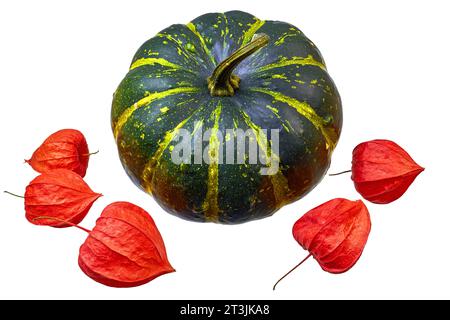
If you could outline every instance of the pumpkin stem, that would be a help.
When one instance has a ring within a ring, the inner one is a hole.
[[[270,38],[265,34],[255,34],[250,42],[237,50],[219,64],[214,71],[211,77],[207,78],[208,84],[208,88],[212,96],[233,96],[235,92],[239,87],[240,78],[232,73],[236,66],[246,58],[268,44]]]
[[[312,254],[310,254],[306,257],[299,263],[289,271],[277,281],[273,287],[273,290],[275,290],[279,282],[280,282],[291,273],[301,265],[309,258],[310,258]]]

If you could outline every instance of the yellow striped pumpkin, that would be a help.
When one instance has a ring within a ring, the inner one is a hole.
[[[240,223],[269,216],[284,205],[297,200],[315,187],[320,181],[329,167],[332,152],[338,140],[342,124],[342,112],[340,96],[326,69],[324,61],[317,47],[294,25],[277,21],[264,21],[242,11],[232,11],[224,13],[207,13],[186,24],[175,24],[163,30],[143,44],[135,54],[129,71],[115,92],[112,107],[111,122],[121,161],[127,173],[136,185],[153,196],[159,204],[169,212],[188,220],[224,223]],[[173,162],[173,152],[181,138],[180,133],[183,129],[195,136],[199,129],[210,134],[201,145],[210,161],[196,162],[193,155],[187,163]],[[227,141],[235,139],[237,129],[255,134],[246,140],[244,163],[223,163],[217,160]],[[276,170],[268,175],[261,174],[261,168],[267,167],[265,163],[251,161],[248,153],[251,143],[257,143],[260,151],[280,162]],[[279,131],[278,153],[274,149],[274,141],[269,134],[270,129]]]

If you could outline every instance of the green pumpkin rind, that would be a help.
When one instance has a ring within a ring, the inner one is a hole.
[[[274,21],[262,21],[240,10],[223,13],[211,13],[200,16],[186,25],[178,24],[168,27],[143,44],[134,56],[130,70],[114,94],[111,116],[111,122],[123,166],[135,184],[145,191],[152,194],[158,203],[169,212],[188,220],[227,223],[239,223],[270,216],[282,206],[297,200],[311,190],[319,183],[329,166],[332,152],[338,140],[342,125],[342,109],[339,94],[326,69],[324,61],[317,47],[298,29],[290,24]],[[214,128],[223,132],[236,127],[246,130],[280,129],[280,169],[277,174],[270,176],[259,175],[262,165],[198,164],[173,164],[170,149],[177,143],[172,139],[180,127],[192,132],[197,121],[203,121],[203,131]],[[240,63],[234,72],[241,80],[239,88],[232,97],[212,97],[208,91],[207,80],[218,64],[240,47],[250,42],[255,33],[264,33],[270,37],[269,44]]]

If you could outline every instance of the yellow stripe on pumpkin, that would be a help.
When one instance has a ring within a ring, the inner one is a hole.
[[[244,121],[252,130],[254,134],[260,150],[265,153],[267,159],[273,158],[280,163],[280,159],[278,155],[272,153],[272,149],[269,145],[267,137],[262,130],[262,128],[254,123],[251,119],[249,115],[243,111],[241,111]],[[280,168],[278,168],[278,173],[268,176],[271,182],[273,187],[273,191],[276,202],[277,207],[281,207],[285,203],[287,195],[289,191],[288,182],[287,178],[283,175]]]
[[[261,72],[277,68],[293,65],[298,65],[305,66],[307,65],[312,66],[316,66],[322,69],[322,70],[326,70],[326,66],[322,63],[314,59],[312,55],[308,55],[306,58],[300,57],[293,57],[290,59],[286,58],[282,58],[282,59],[276,62],[260,67],[257,71],[257,72]]]
[[[132,70],[141,66],[148,65],[153,65],[157,64],[171,68],[176,70],[180,70],[180,69],[184,70],[184,68],[167,60],[163,58],[142,58],[137,60],[131,65],[130,70]],[[185,70],[188,71],[190,70]]]
[[[215,67],[217,64],[214,57],[208,48],[207,48],[205,40],[201,34],[197,31],[195,25],[191,22],[189,22],[186,26],[192,33],[196,35],[200,42],[206,54],[207,54]]]
[[[118,135],[122,128],[134,112],[141,107],[147,105],[152,102],[161,99],[165,98],[172,95],[183,93],[189,93],[198,92],[200,88],[190,87],[181,87],[177,88],[171,89],[164,91],[151,93],[151,94],[141,99],[128,108],[121,114],[116,123],[114,127],[114,136],[117,141]]]
[[[244,33],[242,42],[241,46],[243,46],[251,41],[254,35],[265,23],[265,21],[264,20],[260,20],[256,18],[255,17],[256,20],[257,21],[252,24],[251,24],[250,28]]]
[[[311,122],[317,130],[321,132],[325,140],[327,149],[334,150],[337,140],[337,135],[333,128],[327,128],[326,123],[315,111],[308,103],[299,101],[291,97],[282,94],[282,93],[269,90],[261,88],[251,88],[252,92],[253,91],[264,93],[273,97],[277,101],[285,103],[296,110],[300,114]]]
[[[295,28],[290,28],[290,32],[286,32],[281,35],[274,43],[275,46],[279,46],[283,44],[284,43],[286,38],[290,37],[299,36],[297,35],[302,35],[301,31]]]
[[[200,107],[193,112],[190,116],[186,118],[182,121],[176,126],[172,130],[166,131],[165,135],[162,141],[158,143],[158,148],[156,151],[147,163],[142,173],[142,177],[144,181],[144,185],[143,186],[148,193],[152,193],[151,186],[152,180],[155,173],[155,169],[158,165],[163,154],[171,142],[176,136],[179,130],[184,127],[185,124],[191,119],[193,115],[197,113],[201,110],[203,110],[203,107]]]
[[[219,208],[218,201],[219,183],[218,179],[219,173],[219,160],[220,156],[219,153],[221,140],[220,142],[217,135],[219,128],[219,121],[221,114],[222,109],[222,105],[220,101],[217,106],[213,113],[214,119],[214,124],[211,130],[211,134],[209,142],[209,148],[208,152],[209,160],[208,175],[207,192],[206,197],[203,204],[203,209],[205,212],[205,220],[212,222],[217,222],[219,218]]]

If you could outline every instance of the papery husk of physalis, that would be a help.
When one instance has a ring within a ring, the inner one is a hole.
[[[44,173],[56,169],[67,169],[75,172],[82,177],[85,176],[89,161],[90,155],[88,145],[84,136],[80,131],[73,129],[62,129],[52,134],[35,150],[30,159],[25,160],[34,170],[40,173]]]
[[[406,151],[393,141],[385,140],[372,140],[360,144],[353,150],[352,165],[352,179],[356,189],[366,200],[379,204],[386,204],[394,201],[400,198],[407,190],[416,178],[425,169],[418,165]]]
[[[292,230],[293,236],[303,249],[308,251],[308,255],[293,268],[276,282],[274,289],[280,281],[305,262],[308,258],[313,257],[318,263],[323,270],[333,274],[344,273],[353,267],[359,259],[363,251],[369,236],[371,228],[371,219],[367,208],[361,200],[353,201],[341,198],[335,198],[307,212],[295,223]]]
[[[79,266],[84,273],[94,280],[105,285],[113,287],[132,287],[144,284],[164,274],[175,272],[168,260],[163,240],[151,216],[143,209],[133,204],[126,202],[116,202],[107,206],[103,211],[95,226],[80,249],[79,258]]]
[[[82,221],[89,211],[94,202],[102,195],[94,192],[84,181],[83,178],[76,173],[66,169],[55,169],[42,174],[32,180],[26,188],[24,197],[25,209],[25,213],[27,220],[36,225],[45,225],[55,227],[68,227],[71,225],[52,219],[36,219],[34,218],[44,216],[70,222],[73,224],[77,224]]]

